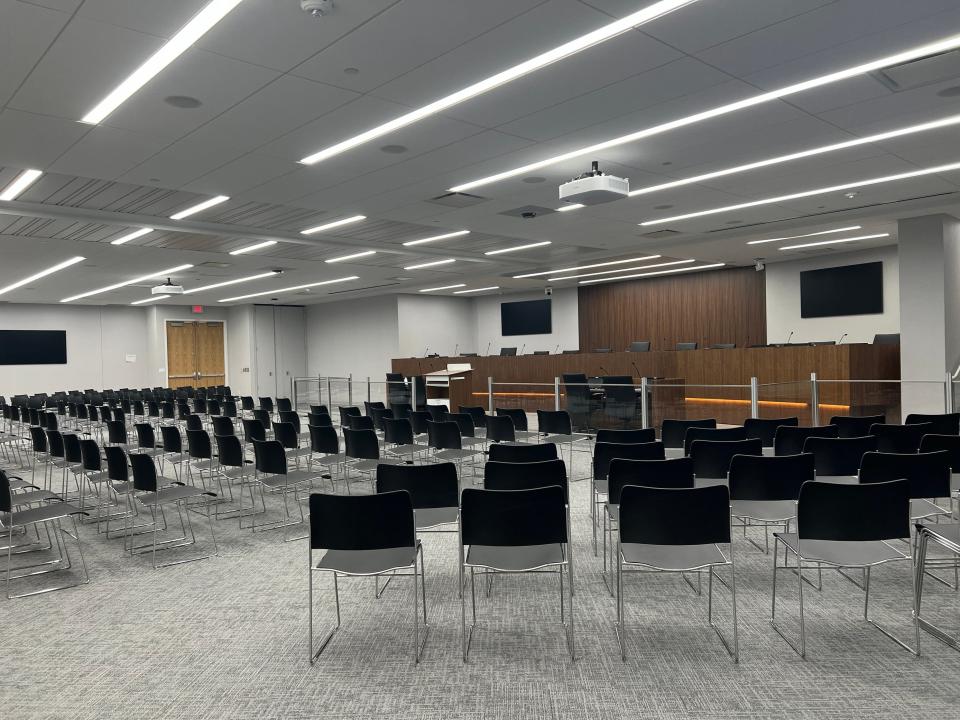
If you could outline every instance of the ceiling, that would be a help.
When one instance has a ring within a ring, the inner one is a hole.
[[[86,261],[2,295],[7,302],[50,302],[187,263],[195,267],[172,275],[188,289],[280,268],[284,274],[166,301],[209,304],[247,293],[268,293],[252,300],[309,303],[462,284],[436,294],[494,286],[501,292],[543,287],[547,275],[517,279],[512,276],[656,254],[646,265],[695,258],[698,264],[767,262],[896,242],[896,218],[931,212],[960,213],[960,169],[648,226],[641,222],[960,161],[960,123],[559,214],[557,186],[599,161],[602,168],[640,188],[960,114],[960,54],[847,79],[467,191],[480,199],[443,198],[456,185],[960,33],[960,4],[946,0],[703,0],[313,166],[297,160],[647,6],[654,0],[338,0],[331,15],[316,20],[301,12],[298,0],[245,0],[97,126],[77,121],[205,5],[207,0],[9,0],[0,11],[0,190],[29,167],[45,172],[13,201],[0,202],[0,288],[79,254]],[[856,232],[809,237],[809,241],[875,235],[884,237],[781,252],[782,242],[748,246],[749,240],[798,236],[856,225]],[[146,299],[161,277],[76,301],[89,304],[124,304]],[[181,221],[168,216],[219,194],[230,199]],[[359,214],[367,219],[306,237],[301,230]],[[460,230],[471,233],[425,245],[404,246],[403,242]],[[120,247],[109,242],[141,226],[155,230]],[[377,254],[333,265],[327,259],[371,249]],[[243,256],[228,253],[268,239],[277,244]],[[548,241],[550,245],[488,256],[491,250]],[[280,289],[351,276],[356,280],[289,291]],[[410,266],[445,258],[457,262],[411,271]],[[532,219],[517,216],[525,206],[540,208]]]

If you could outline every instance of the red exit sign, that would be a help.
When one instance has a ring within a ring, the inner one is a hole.
[[[195,305],[191,307],[194,314],[202,314],[204,310],[202,305]]]

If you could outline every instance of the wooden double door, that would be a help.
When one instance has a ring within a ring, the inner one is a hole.
[[[217,321],[166,321],[168,383],[171,388],[186,387],[202,387],[225,385],[224,323]]]

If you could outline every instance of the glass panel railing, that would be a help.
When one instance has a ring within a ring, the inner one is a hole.
[[[299,412],[308,412],[311,405],[316,405],[321,404],[321,395],[322,387],[320,377],[299,377],[292,379],[291,384],[292,384],[291,399],[294,409]]]
[[[520,409],[526,414],[528,430],[534,431],[538,429],[537,410],[556,410],[555,384],[551,383],[494,383],[490,384],[487,392],[474,392],[474,399],[487,410],[495,413],[497,409],[512,410]]]
[[[326,377],[326,384],[325,403],[328,407],[334,420],[338,420],[339,416],[338,407],[353,405],[352,389],[351,380],[345,377]]]
[[[812,405],[813,401],[811,381],[807,380],[802,381],[761,384],[757,385],[757,417],[764,419],[776,419],[796,417],[800,425],[807,426],[815,424],[815,415]]]
[[[721,425],[742,425],[745,418],[751,417],[751,389],[749,385],[711,385],[673,382],[669,381],[662,382],[650,381],[649,416],[649,427],[660,427],[664,419],[691,419],[714,418]]]
[[[946,403],[944,383],[939,381],[883,380],[817,380],[820,409],[820,423],[827,424],[832,416],[859,416],[882,415],[887,423],[901,424],[908,413],[944,413],[946,408]]]

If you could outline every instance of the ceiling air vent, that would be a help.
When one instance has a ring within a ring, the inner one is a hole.
[[[526,219],[532,219],[540,216],[552,214],[557,210],[548,207],[532,205],[528,205],[504,211],[499,213],[501,215]]]
[[[350,293],[352,293],[370,290],[394,286],[400,283],[385,283],[376,285],[359,288],[355,288],[333,291],[326,293],[328,295]]]
[[[680,234],[679,232],[671,229],[664,229],[642,234],[641,236],[646,238],[653,239],[669,238]]]
[[[483,197],[459,192],[449,192],[426,200],[426,202],[454,208],[464,208],[473,206],[489,200]]]
[[[925,86],[960,76],[960,50],[950,50],[944,52],[931,55],[872,72],[869,75],[892,91],[897,92]]]

